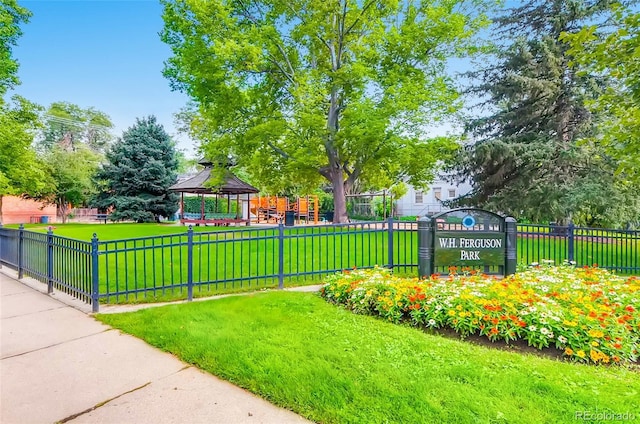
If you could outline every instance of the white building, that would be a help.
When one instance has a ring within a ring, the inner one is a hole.
[[[421,216],[432,215],[452,209],[442,204],[443,201],[453,200],[470,192],[472,188],[470,184],[466,182],[457,184],[448,182],[441,179],[436,179],[427,190],[419,190],[407,184],[407,193],[396,202],[396,212],[398,216]]]

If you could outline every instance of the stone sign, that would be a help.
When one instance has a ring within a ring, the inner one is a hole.
[[[516,261],[516,221],[512,218],[504,218],[492,212],[468,208],[463,208],[450,211],[430,217],[421,218],[418,223],[419,241],[419,277],[427,277],[434,273],[447,273],[450,266],[474,269],[490,274],[499,274],[506,275],[515,273]]]

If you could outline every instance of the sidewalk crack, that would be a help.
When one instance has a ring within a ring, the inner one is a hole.
[[[22,314],[4,317],[1,319],[7,319],[18,318],[31,315],[38,314],[43,312],[47,312],[57,310],[59,309],[70,308],[70,306],[65,305],[61,305],[63,306],[54,307],[37,311],[30,312]]]
[[[15,354],[0,358],[0,360],[4,360],[24,355],[58,346],[63,344],[80,340],[110,331],[112,331],[111,327],[95,333],[89,334],[79,337],[63,341],[28,351]]]
[[[148,382],[143,385],[130,390],[108,399],[95,405],[92,407],[85,410],[69,416],[58,421],[56,421],[56,424],[63,424],[67,422],[75,419],[82,415],[89,413],[103,406],[108,403],[125,395],[136,391],[148,386],[152,382]]]

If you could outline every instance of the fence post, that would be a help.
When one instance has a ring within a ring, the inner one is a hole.
[[[92,266],[91,268],[92,272],[91,276],[92,290],[91,294],[92,308],[92,313],[97,313],[99,310],[99,263],[98,258],[99,250],[99,241],[96,233],[94,233],[91,242],[91,254]]]
[[[394,252],[393,229],[393,217],[391,216],[387,218],[388,234],[388,268],[393,270],[394,266]]]
[[[193,234],[194,234],[192,225],[189,225],[187,235],[187,283],[188,297],[188,301],[193,301],[193,262],[194,258],[193,251]]]
[[[574,235],[574,231],[575,227],[573,222],[568,223],[567,232],[567,253],[568,259],[567,259],[570,263],[575,261],[574,260],[574,248],[575,248],[574,244],[575,240]]]
[[[19,228],[18,247],[18,279],[22,279],[24,275],[23,263],[24,259],[23,251],[24,229],[24,224],[20,224]]]
[[[511,275],[516,273],[517,265],[517,223],[515,219],[511,217],[507,217],[505,220],[506,244],[505,259],[505,269],[504,271],[505,275]]]
[[[426,216],[418,219],[418,268],[419,278],[429,278],[434,273],[433,252],[433,222],[431,218]]]
[[[278,286],[279,290],[284,288],[284,226],[282,222],[278,226]]]
[[[51,225],[47,232],[47,292],[52,295],[53,292],[53,231]]]

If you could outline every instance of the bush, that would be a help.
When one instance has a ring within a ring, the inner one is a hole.
[[[218,213],[227,212],[227,198],[205,197],[205,213]],[[185,213],[201,213],[202,202],[200,196],[186,196],[183,201]],[[236,213],[237,209],[237,200],[230,200],[230,213]]]

